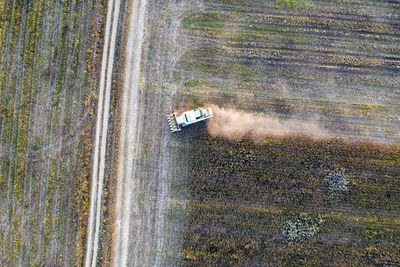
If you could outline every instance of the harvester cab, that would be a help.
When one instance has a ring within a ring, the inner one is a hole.
[[[210,118],[213,117],[212,109],[210,108],[202,108],[200,107],[193,110],[188,111],[184,112],[179,116],[178,117],[175,111],[174,113],[167,115],[167,117],[170,128],[172,132],[181,131],[183,127],[189,126],[190,125]]]

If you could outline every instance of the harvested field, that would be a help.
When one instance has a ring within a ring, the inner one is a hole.
[[[0,193],[0,257],[2,266],[72,266],[81,264],[86,232],[88,197],[88,179],[90,171],[91,139],[93,126],[94,108],[96,101],[97,71],[101,41],[104,7],[102,1],[0,1]]]
[[[324,128],[336,135],[363,137],[385,141],[400,142],[400,75],[400,22],[399,15],[400,3],[396,2],[357,1],[317,2],[308,1],[308,5],[298,4],[293,8],[276,6],[287,1],[228,1],[217,0],[203,2],[203,9],[186,15],[182,23],[186,37],[192,41],[192,47],[181,60],[176,72],[184,75],[185,85],[180,92],[188,100],[197,99],[199,103],[209,103],[277,115],[282,118],[292,118],[317,122]]]

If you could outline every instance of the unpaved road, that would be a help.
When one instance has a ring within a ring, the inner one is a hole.
[[[187,174],[187,163],[184,159],[186,150],[182,148],[189,140],[187,135],[172,136],[167,125],[165,115],[173,110],[173,97],[182,82],[180,78],[175,77],[173,71],[175,66],[185,49],[185,41],[181,39],[179,29],[184,12],[191,6],[173,1],[133,0],[131,4],[126,49],[123,93],[122,97],[119,144],[118,180],[116,192],[115,213],[113,241],[113,266],[159,266],[179,264],[185,213],[184,201],[174,201],[170,184],[178,180],[185,181]]]
[[[92,186],[91,185],[90,206],[87,233],[88,233],[85,262],[85,266],[96,266],[99,241],[99,234],[101,223],[101,213],[103,194],[104,179],[106,150],[110,108],[110,102],[112,79],[116,42],[120,5],[120,0],[108,1],[107,22],[106,20],[104,42],[99,90],[99,97],[97,111],[95,142],[94,148],[92,176],[91,180]]]
[[[134,160],[137,153],[139,141],[138,138],[138,127],[137,123],[138,111],[138,92],[140,77],[140,70],[144,29],[145,13],[147,1],[136,0],[132,2],[132,12],[129,21],[129,26],[127,42],[125,74],[125,79],[123,88],[121,122],[120,151],[119,157],[120,163],[118,171],[118,183],[117,188],[115,233],[114,246],[114,266],[127,266],[129,232],[132,203],[132,194],[133,188],[138,186],[135,184],[135,165]]]

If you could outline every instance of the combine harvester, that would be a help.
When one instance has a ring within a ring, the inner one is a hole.
[[[198,122],[203,121],[212,117],[213,117],[212,109],[210,108],[202,108],[200,107],[193,110],[187,111],[183,113],[179,116],[177,116],[175,112],[171,114],[167,115],[168,120],[171,131],[174,132],[181,131],[183,127],[185,127]]]

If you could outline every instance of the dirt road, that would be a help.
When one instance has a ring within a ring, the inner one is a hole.
[[[140,78],[140,66],[142,51],[142,46],[144,31],[144,27],[146,4],[146,0],[143,1],[137,0],[132,2],[132,11],[129,21],[129,28],[127,42],[126,60],[125,73],[124,90],[122,98],[122,102],[120,148],[120,167],[118,171],[118,184],[117,188],[116,213],[114,248],[114,266],[126,266],[128,253],[128,243],[131,212],[132,190],[135,186],[135,167],[134,160],[137,153],[139,141],[137,132],[138,102],[138,90]]]
[[[92,178],[91,179],[92,184],[91,188],[90,205],[88,224],[88,230],[87,247],[85,261],[85,266],[96,266],[99,241],[99,234],[101,222],[101,213],[103,193],[105,162],[108,126],[109,121],[111,88],[115,49],[118,24],[120,5],[120,0],[108,1],[108,6],[107,19],[105,27],[105,35],[101,68],[101,72],[99,90],[99,98],[98,103],[95,140],[93,162]]]
[[[185,49],[185,41],[181,38],[179,30],[183,14],[190,6],[174,1],[155,1],[135,0],[131,2],[126,51],[126,64],[124,72],[124,84],[121,107],[121,114],[118,180],[114,210],[116,214],[113,241],[113,266],[152,266],[175,265],[179,262],[185,213],[185,201],[175,201],[171,184],[178,181],[185,181],[187,176],[187,163],[184,159],[185,146],[190,139],[184,133],[175,139],[171,134],[165,120],[166,115],[174,109],[173,98],[182,82],[180,77],[174,76],[174,68]]]

